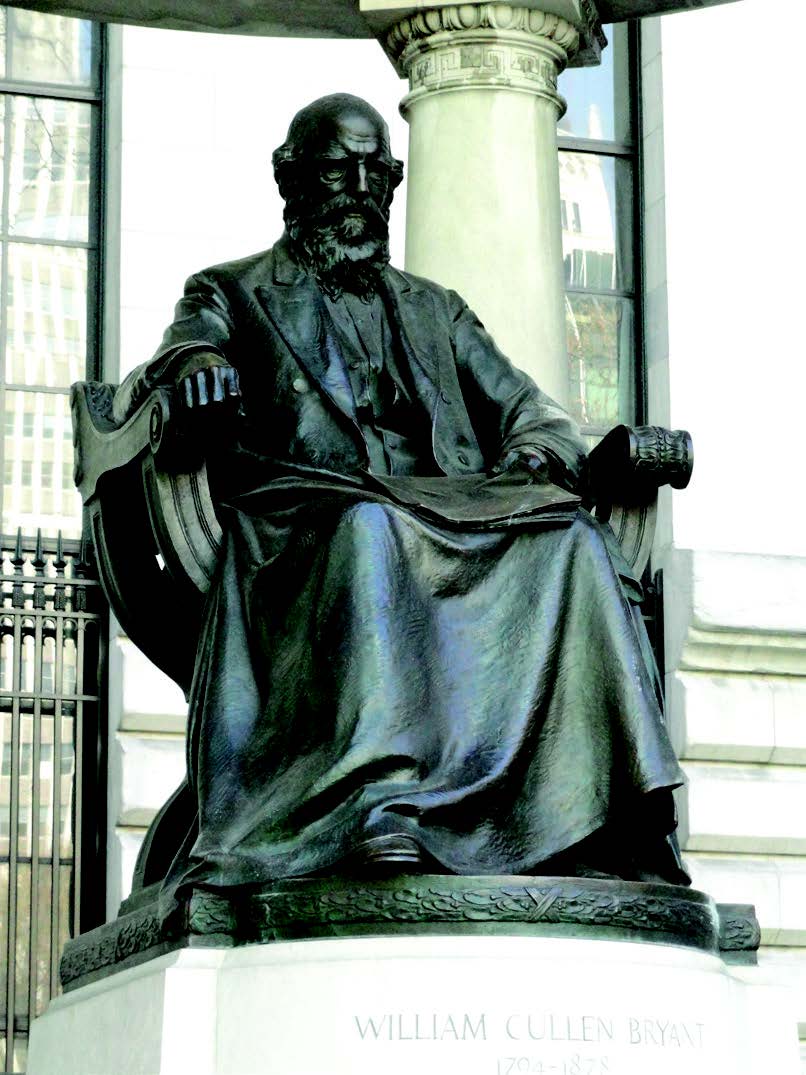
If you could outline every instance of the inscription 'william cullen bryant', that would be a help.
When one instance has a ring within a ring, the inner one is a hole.
[[[394,1012],[372,1015],[354,1016],[355,1027],[362,1041],[487,1041],[491,1030],[493,1037],[503,1036],[510,1041],[585,1043],[607,1043],[654,1048],[700,1049],[704,1047],[704,1023],[630,1016],[619,1020],[586,1014],[580,1015],[543,1011],[509,1014],[500,1024],[494,1017],[491,1022],[487,1014],[422,1012]]]

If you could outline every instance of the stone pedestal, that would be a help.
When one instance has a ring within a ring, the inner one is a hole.
[[[556,15],[508,4],[485,3],[431,8],[403,19],[387,34],[386,48],[401,73],[409,77],[410,91],[400,107],[410,126],[407,208],[406,268],[457,290],[479,314],[505,353],[561,403],[567,400],[564,293],[556,123],[566,106],[557,91],[557,76],[579,44],[577,28]]]
[[[59,997],[32,1027],[28,1075],[249,1075],[444,1075],[460,1071],[464,1075],[680,1075],[704,1075],[722,1071],[737,1075],[798,1075],[797,1024],[781,991],[766,983],[759,967],[727,967],[719,956],[666,944],[521,936],[403,936],[291,941],[237,948],[190,948],[170,953]]]

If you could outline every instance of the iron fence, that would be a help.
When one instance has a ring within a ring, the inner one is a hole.
[[[19,531],[13,540],[2,539],[0,627],[0,817],[0,1071],[25,1071],[29,1022],[42,1012],[58,987],[58,960],[66,938],[104,921],[105,757],[104,716],[107,610],[85,543],[62,541],[26,540]]]

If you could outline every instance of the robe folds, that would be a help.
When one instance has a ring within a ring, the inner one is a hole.
[[[119,388],[115,405],[123,416],[156,384],[174,384],[197,366],[228,364],[238,369],[243,404],[231,444],[212,443],[207,462],[225,541],[207,601],[190,698],[187,775],[199,815],[165,882],[165,897],[195,884],[220,889],[336,870],[364,840],[391,834],[411,835],[443,870],[464,874],[538,873],[596,833],[635,848],[649,837],[666,849],[665,876],[687,883],[673,840],[672,790],[684,780],[663,724],[655,665],[637,605],[641,592],[611,533],[583,509],[578,494],[585,447],[567,414],[504,356],[457,293],[389,267],[384,273],[382,341],[388,405],[379,423],[358,406],[349,349],[312,278],[295,264],[285,238],[269,251],[192,276],[158,353]],[[521,452],[539,451],[548,463],[538,482],[520,471],[490,478],[497,462]]]
[[[199,836],[188,858],[176,861],[172,883],[225,887],[327,871],[365,839],[394,832],[411,835],[444,869],[461,874],[540,873],[540,864],[604,826],[615,825],[628,840],[646,793],[679,785],[683,778],[662,722],[648,638],[634,603],[638,588],[613,539],[566,491],[509,478],[342,479],[297,471],[249,492],[222,508],[227,542],[209,602],[191,699],[187,763],[199,801]]]

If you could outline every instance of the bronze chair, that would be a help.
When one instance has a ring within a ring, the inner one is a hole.
[[[95,547],[102,586],[124,632],[153,662],[188,693],[191,682],[205,596],[214,573],[222,537],[203,456],[184,440],[172,389],[156,388],[120,428],[112,418],[113,386],[97,382],[79,383],[71,388],[76,467],[75,480],[82,495],[90,534]],[[630,427],[621,424],[610,431],[589,455],[584,502],[601,522],[611,525],[625,557],[639,578],[647,565],[654,535],[658,488],[666,483],[679,490],[688,484],[694,463],[690,434],[654,426]],[[158,813],[145,839],[135,868],[134,894],[163,879],[170,865],[177,833],[190,831],[196,811],[185,782]]]

